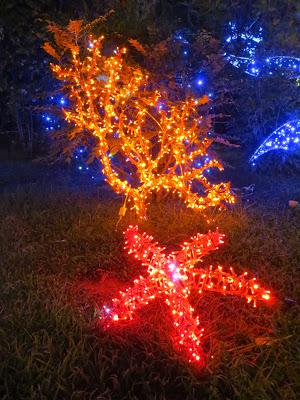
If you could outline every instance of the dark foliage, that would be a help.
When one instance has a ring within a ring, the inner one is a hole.
[[[223,48],[224,28],[228,21],[237,21],[240,27],[255,22],[264,26],[266,51],[277,54],[299,55],[300,47],[299,33],[300,3],[295,0],[276,1],[268,2],[261,0],[250,1],[232,0],[217,1],[195,0],[113,0],[102,1],[84,0],[67,1],[57,0],[42,0],[37,2],[30,0],[2,0],[0,4],[0,52],[1,56],[0,76],[0,100],[2,115],[0,126],[1,137],[6,134],[7,138],[2,140],[2,146],[6,143],[17,144],[31,153],[45,140],[39,125],[36,107],[45,96],[55,89],[55,84],[49,76],[48,59],[40,47],[46,38],[46,30],[49,19],[65,25],[70,19],[82,18],[87,21],[92,21],[112,8],[114,13],[105,25],[93,26],[95,33],[105,31],[114,38],[123,41],[132,38],[153,47],[153,55],[158,54],[164,44],[167,45],[171,34],[180,28],[189,31],[192,44],[191,68],[196,69],[200,67],[206,70],[216,95],[214,112],[223,114],[215,126],[217,133],[224,133],[235,141],[242,144],[242,152],[248,155],[259,142],[276,127],[291,117],[298,118],[296,111],[299,106],[299,89],[294,82],[279,77],[260,79],[252,78],[224,63],[222,56]],[[162,57],[153,57],[146,64],[162,75],[167,68],[174,67],[174,54],[169,47],[169,53]],[[180,69],[186,67],[175,65]]]

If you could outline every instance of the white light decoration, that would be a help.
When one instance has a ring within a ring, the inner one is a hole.
[[[257,47],[263,41],[262,32],[262,28],[260,27],[257,34],[251,33],[252,25],[244,31],[246,32],[239,32],[235,23],[229,23],[230,33],[225,40],[226,44],[230,44],[236,41],[238,41],[241,46],[240,50],[241,54],[237,55],[225,52],[224,57],[235,67],[240,69],[245,73],[254,77],[271,76],[277,74],[290,79],[296,79],[300,77],[300,58],[289,56],[281,56],[257,57],[256,53]]]
[[[277,150],[294,151],[298,148],[300,149],[300,120],[293,120],[284,124],[271,133],[263,142],[257,149],[250,158],[250,161],[254,166],[257,159],[261,156],[271,151]]]

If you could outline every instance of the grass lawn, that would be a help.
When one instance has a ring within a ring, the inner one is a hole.
[[[95,307],[115,293],[116,287],[125,287],[142,272],[141,266],[132,262],[123,252],[122,229],[134,221],[130,216],[126,217],[116,231],[120,202],[104,188],[93,187],[76,190],[69,185],[53,184],[44,178],[31,183],[10,188],[1,193],[0,208],[0,395],[0,399],[113,399],[169,399],[280,399],[292,400],[300,397],[300,211],[286,209],[288,199],[278,187],[278,203],[259,199],[251,207],[238,205],[232,210],[213,214],[215,221],[210,228],[219,227],[227,236],[227,244],[205,262],[217,261],[225,266],[233,266],[236,272],[248,271],[255,274],[264,285],[272,290],[277,298],[276,304],[270,307],[262,305],[255,310],[241,300],[209,294],[194,303],[205,331],[204,343],[208,356],[206,370],[200,371],[194,370],[172,350],[168,338],[169,327],[168,312],[160,303],[155,303],[138,313],[137,322],[113,332],[103,332],[97,324]],[[140,226],[170,248],[197,232],[204,232],[209,229],[201,216],[180,208],[175,202],[151,207],[149,220]]]

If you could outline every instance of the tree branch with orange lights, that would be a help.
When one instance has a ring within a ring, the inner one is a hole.
[[[82,34],[87,30],[77,21],[72,21],[65,30],[53,25],[49,28],[54,34],[55,48],[48,43],[43,48],[58,61],[50,66],[62,85],[63,89],[68,95],[72,107],[64,110],[64,114],[71,127],[66,134],[69,142],[90,134],[98,140],[92,154],[101,161],[106,179],[115,192],[124,195],[125,202],[120,214],[126,213],[127,205],[141,217],[145,216],[152,194],[163,191],[175,194],[181,198],[187,206],[196,210],[202,210],[211,206],[222,206],[226,203],[234,203],[229,183],[210,183],[206,171],[213,168],[223,171],[223,166],[218,160],[208,158],[208,149],[214,140],[209,135],[210,118],[202,114],[209,100],[207,96],[198,99],[192,98],[171,100],[167,89],[155,84],[155,80],[146,71],[130,62],[125,48],[117,48],[105,55],[104,37],[95,38]]]

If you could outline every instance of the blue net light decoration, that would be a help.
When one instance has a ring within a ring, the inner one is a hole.
[[[256,150],[251,157],[250,161],[254,167],[258,158],[267,153],[273,151],[278,150],[282,150],[288,152],[292,152],[300,150],[300,119],[290,121],[284,124],[271,133]]]
[[[240,69],[247,74],[254,77],[262,77],[275,75],[279,75],[289,79],[296,79],[300,77],[300,58],[282,55],[268,56],[258,56],[258,48],[263,42],[263,31],[262,26],[255,30],[252,25],[243,31],[239,31],[236,23],[230,22],[229,25],[229,33],[225,40],[226,46],[229,50],[224,53],[225,59],[236,68]]]
[[[51,109],[58,106],[62,108],[66,103],[66,99],[62,96],[51,96],[44,101],[43,107],[48,109],[48,111],[41,114],[42,123],[43,127],[46,132],[52,132],[57,130],[61,128],[63,123],[63,122],[56,114],[51,112]]]
[[[179,47],[184,67],[180,72],[176,71],[176,81],[180,88],[189,92],[192,92],[195,98],[200,97],[207,95],[211,99],[214,97],[212,88],[210,87],[209,80],[203,69],[197,69],[193,68],[193,64],[191,58],[192,54],[190,41],[186,38],[191,34],[188,30],[182,31],[176,31],[173,36],[173,42],[177,44]],[[211,158],[207,154],[204,158],[199,156],[194,163],[194,168],[199,168],[206,163],[210,162]],[[208,175],[214,172],[217,172],[210,168],[205,171]],[[164,104],[159,104],[159,108],[164,108]],[[213,136],[213,132],[209,132],[209,136]],[[198,191],[198,188],[194,189]]]
[[[181,88],[193,92],[193,95],[200,97],[207,93],[208,80],[206,75],[204,71],[200,68],[195,71],[195,69],[191,60],[192,51],[190,50],[191,45],[190,41],[185,36],[191,35],[188,31],[186,32],[177,31],[173,36],[173,41],[179,46],[180,52],[182,59],[181,59],[183,66],[180,71],[175,72],[176,81]],[[212,97],[212,92],[210,92],[208,97]]]
[[[64,119],[58,116],[57,112],[51,112],[51,110],[63,109],[68,106],[68,102],[67,98],[61,95],[55,95],[47,98],[44,103],[43,108],[48,109],[47,112],[43,112],[41,115],[42,126],[45,132],[49,133],[53,133],[57,131],[63,127],[65,123]],[[89,157],[90,151],[89,147],[84,145],[79,145],[75,150],[73,154],[72,165],[74,166],[75,170],[95,181],[103,181],[103,176],[101,172],[101,166],[97,159],[89,165],[87,161]]]

